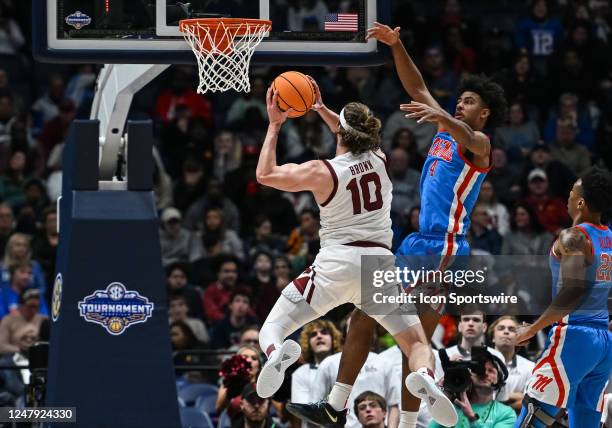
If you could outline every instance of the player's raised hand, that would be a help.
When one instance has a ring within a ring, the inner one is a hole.
[[[413,101],[408,104],[401,104],[399,109],[409,113],[405,115],[408,118],[416,119],[419,124],[426,121],[429,122],[438,122],[448,114],[440,108],[433,107],[423,103]]]
[[[310,75],[307,75],[307,77],[310,81],[313,86],[315,93],[315,103],[312,107],[312,109],[316,111],[324,106],[321,93],[317,83],[316,82]]]
[[[519,327],[517,332],[517,336],[515,338],[515,342],[516,346],[527,346],[530,340],[536,333],[531,330],[532,325],[523,322]]]
[[[273,90],[272,85],[268,89],[266,96],[267,112],[269,121],[271,125],[276,125],[280,126],[285,122],[289,115],[293,110],[290,108],[286,111],[283,112],[278,105],[278,92]]]
[[[390,46],[396,45],[399,41],[400,26],[393,29],[386,25],[374,21],[374,26],[367,30],[366,40],[373,38],[377,40]]]

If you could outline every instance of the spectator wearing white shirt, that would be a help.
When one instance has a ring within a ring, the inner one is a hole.
[[[495,190],[493,184],[490,180],[484,180],[482,184],[478,199],[478,203],[483,205],[486,209],[490,217],[491,225],[500,235],[505,236],[510,229],[510,216],[507,207],[499,202],[495,194]]]
[[[399,412],[400,392],[399,385],[396,381],[397,376],[392,366],[387,364],[384,358],[374,352],[370,352],[365,363],[359,373],[347,401],[348,413],[346,427],[353,428],[361,427],[353,410],[355,398],[365,391],[375,392],[385,398],[387,403],[388,427],[397,428],[399,421]],[[337,353],[324,359],[319,366],[316,375],[311,397],[309,401],[314,402],[324,399],[329,393],[336,380],[342,353]]]
[[[524,389],[535,365],[535,363],[521,356],[516,354],[515,340],[519,324],[517,319],[512,316],[503,316],[494,321],[489,329],[489,334],[492,342],[497,350],[503,354],[503,360],[508,368],[509,374],[505,386],[508,396],[507,404],[512,407],[515,411],[520,412],[524,395]]]
[[[303,328],[299,338],[299,342],[302,349],[302,358],[305,363],[293,372],[291,379],[291,402],[305,404],[311,402],[312,394],[318,367],[324,359],[330,355],[341,351],[342,341],[342,334],[331,321],[323,319],[318,319],[308,324]],[[302,421],[301,427],[315,426]]]
[[[354,405],[354,411],[362,427],[367,428],[386,428],[385,424],[387,404],[383,397],[371,391],[366,391],[356,397]]]

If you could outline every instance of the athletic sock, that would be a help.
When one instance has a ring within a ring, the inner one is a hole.
[[[347,401],[352,389],[352,385],[337,382],[336,381],[329,395],[328,401],[331,406],[337,411],[341,411],[345,409]]]
[[[418,412],[406,411],[400,411],[400,416],[398,428],[416,428],[416,424],[418,415]]]

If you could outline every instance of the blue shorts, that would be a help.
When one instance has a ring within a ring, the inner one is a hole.
[[[464,235],[442,234],[429,234],[416,232],[407,236],[403,241],[397,251],[395,255],[414,256],[424,256],[453,255],[466,256],[470,254],[470,249],[469,244]]]
[[[538,360],[526,388],[526,393],[537,400],[556,407],[570,409],[574,407],[581,407],[601,412],[603,408],[603,395],[612,370],[612,334],[605,327],[597,328],[578,325],[556,325],[550,331],[544,351]]]

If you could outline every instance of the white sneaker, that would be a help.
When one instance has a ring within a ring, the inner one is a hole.
[[[299,359],[301,352],[301,348],[299,344],[292,340],[286,340],[279,349],[274,350],[271,354],[268,360],[263,367],[258,377],[256,389],[259,396],[263,398],[267,398],[271,396],[279,389],[283,382],[286,369]]]
[[[432,418],[438,423],[444,426],[451,427],[457,424],[458,420],[458,416],[455,408],[450,400],[440,389],[432,378],[417,372],[413,372],[408,375],[405,381],[405,385],[411,394],[419,398],[426,403],[429,412]]]

